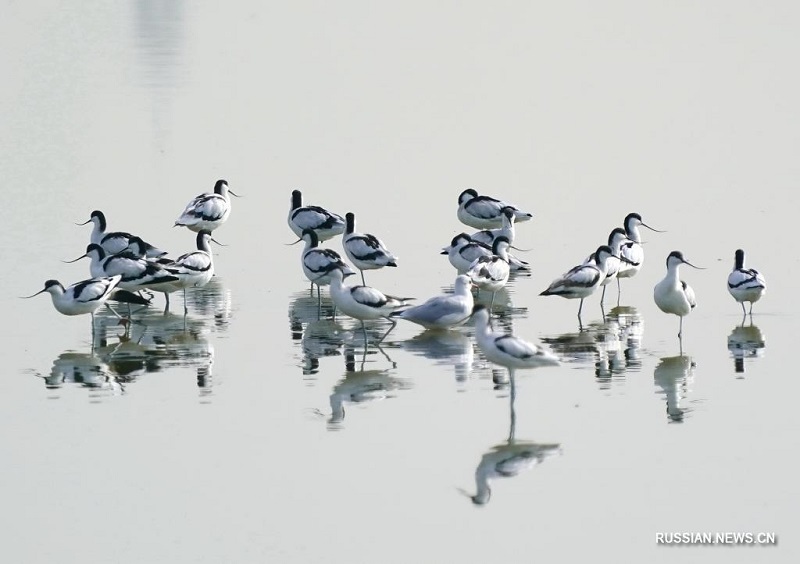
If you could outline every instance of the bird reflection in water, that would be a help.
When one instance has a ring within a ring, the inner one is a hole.
[[[123,393],[125,384],[120,383],[109,365],[93,353],[82,353],[67,351],[60,355],[53,361],[53,365],[49,374],[42,377],[47,389],[59,389],[65,384],[74,384],[95,390],[100,390],[114,394]]]
[[[209,283],[203,287],[187,289],[187,304],[192,315],[201,317],[206,325],[213,324],[214,329],[220,331],[226,330],[232,317],[233,305],[231,290],[225,287],[221,278],[215,275]]]
[[[413,354],[422,356],[433,361],[436,366],[454,366],[456,381],[463,382],[467,380],[473,369],[474,357],[473,339],[458,330],[427,330],[401,343],[402,347]]]
[[[637,371],[642,367],[641,352],[643,329],[643,320],[636,308],[627,306],[616,306],[605,317],[605,322],[596,321],[584,326],[583,330],[573,333],[566,333],[558,336],[541,338],[562,357],[581,363],[593,363],[595,367],[595,374],[601,389],[609,389],[613,381],[624,378],[625,371]]]
[[[301,367],[304,375],[312,375],[319,372],[319,358],[341,355],[341,349],[345,342],[352,337],[338,321],[333,319],[333,304],[329,297],[322,297],[320,306],[316,296],[310,296],[308,292],[304,291],[294,294],[290,302],[288,314],[292,341],[300,342],[302,358]]]
[[[205,397],[211,388],[214,351],[208,337],[214,322],[210,319],[198,318],[155,311],[148,311],[136,317],[134,321],[122,320],[107,311],[102,311],[98,314],[90,353],[64,352],[54,362],[50,375],[43,377],[48,388],[56,388],[70,383],[117,392],[124,392],[130,390],[126,386],[147,373],[160,372],[173,367],[192,367],[196,369],[196,384]]]
[[[744,325],[744,320],[742,325],[737,325],[732,331],[727,340],[727,346],[734,360],[734,369],[736,374],[743,374],[745,371],[745,359],[754,359],[763,356],[765,347],[765,338],[761,330],[754,324]]]
[[[506,478],[513,477],[542,463],[547,459],[562,454],[561,445],[556,443],[537,443],[516,439],[516,413],[515,409],[516,389],[515,376],[511,375],[509,385],[510,426],[508,437],[506,441],[490,448],[482,457],[475,471],[476,493],[472,495],[466,491],[460,490],[476,505],[485,505],[490,501],[491,495],[490,481],[499,478]]]
[[[345,403],[362,405],[384,399],[395,397],[394,391],[411,389],[412,385],[410,381],[392,376],[389,369],[365,369],[367,358],[366,349],[360,360],[356,359],[355,349],[347,345],[345,349],[345,377],[338,382],[333,388],[329,399],[331,414],[328,420],[328,430],[342,430],[345,416]]]
[[[682,423],[685,415],[692,410],[681,406],[682,399],[688,393],[690,385],[693,379],[693,371],[695,364],[691,357],[685,355],[661,358],[654,372],[654,382],[661,392],[666,398],[666,411],[670,422]]]

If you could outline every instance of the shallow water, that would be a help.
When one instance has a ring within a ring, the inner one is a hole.
[[[799,259],[793,254],[799,85],[795,72],[798,8],[792,3],[646,7],[639,3],[484,6],[400,4],[390,7],[242,3],[224,8],[153,0],[112,7],[11,4],[2,23],[6,85],[0,94],[6,238],[2,279],[5,363],[0,388],[5,470],[0,489],[4,555],[17,562],[508,561],[587,559],[602,561],[797,561],[796,404],[800,386],[791,369],[800,312],[793,293]],[[518,372],[513,388],[505,370],[488,364],[475,346],[471,326],[440,334],[401,322],[377,348],[387,323],[367,323],[368,348],[358,322],[333,314],[326,289],[318,310],[285,222],[291,189],[302,189],[307,202],[357,214],[359,229],[379,235],[400,259],[399,268],[368,272],[366,282],[392,294],[427,297],[450,288],[456,273],[439,251],[459,230],[455,199],[465,186],[504,198],[535,214],[517,227],[517,242],[534,268],[531,277],[517,277],[495,300],[498,327],[546,344],[563,359],[560,367]],[[128,329],[103,312],[92,331],[89,319],[58,316],[46,296],[23,301],[51,277],[68,284],[88,277],[87,263],[61,264],[84,250],[91,228],[78,226],[95,208],[106,212],[111,230],[131,230],[175,255],[193,249],[193,234],[171,226],[185,203],[223,177],[238,194],[229,222],[215,233],[215,280],[190,294],[185,318],[178,293],[167,316],[160,312],[163,296]],[[538,295],[556,276],[582,261],[631,210],[665,233],[644,232],[646,261],[640,274],[607,291],[603,313],[597,295],[586,300],[579,332],[576,301]],[[705,270],[681,269],[700,303],[684,323],[683,356],[677,338],[678,320],[657,310],[651,292],[674,248]],[[680,547],[655,545],[658,532],[776,532],[778,547]],[[739,246],[770,285],[750,322],[724,288]]]

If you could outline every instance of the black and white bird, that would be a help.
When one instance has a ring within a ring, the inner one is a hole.
[[[749,269],[745,268],[745,253],[741,248],[735,251],[735,261],[734,268],[728,277],[727,284],[729,292],[735,300],[742,304],[743,314],[747,314],[745,307],[744,302],[750,302],[750,307],[749,313],[752,315],[752,309],[753,303],[761,299],[766,290],[766,284],[764,276],[755,269]]]
[[[470,236],[473,241],[485,244],[491,246],[496,238],[502,236],[506,237],[510,245],[513,245],[515,237],[515,210],[511,207],[504,207],[501,213],[502,226],[498,228],[481,230],[474,233]]]
[[[365,284],[364,270],[380,269],[386,266],[397,267],[397,258],[389,251],[381,240],[371,234],[364,234],[355,232],[355,217],[353,213],[346,213],[346,232],[343,238],[343,248],[347,256],[355,267],[361,271],[362,284]]]
[[[302,237],[305,230],[314,230],[320,243],[344,233],[345,229],[345,220],[337,214],[332,213],[319,206],[302,206],[302,193],[298,190],[293,190],[290,208],[287,220],[289,227],[298,237]]]
[[[644,254],[639,227],[644,227],[652,231],[660,233],[665,232],[653,228],[643,222],[640,214],[634,212],[629,214],[625,217],[623,225],[628,241],[622,242],[619,255],[628,261],[621,265],[617,275],[618,287],[619,290],[620,279],[632,277],[636,275],[642,267],[644,260]]]
[[[557,356],[541,347],[525,341],[512,335],[493,331],[490,321],[490,315],[488,309],[481,304],[476,304],[472,316],[474,318],[476,331],[475,336],[479,348],[490,362],[506,367],[512,380],[516,369],[528,369],[546,366],[558,366],[560,362]]]
[[[460,233],[453,238],[450,245],[442,249],[441,254],[447,255],[450,262],[459,274],[465,274],[470,268],[473,262],[482,256],[490,257],[494,254],[491,246],[481,243],[473,241],[470,236],[465,233]],[[507,257],[511,271],[513,272],[530,270],[528,263],[517,258],[509,253]]]
[[[229,189],[227,180],[221,179],[215,183],[214,192],[201,194],[192,199],[186,206],[184,210],[175,222],[174,226],[184,226],[196,233],[203,230],[212,232],[219,227],[228,219],[231,209],[230,195],[238,197],[238,195]]]
[[[415,323],[427,329],[448,329],[462,324],[468,320],[472,314],[474,299],[471,291],[472,283],[468,276],[462,274],[456,277],[453,293],[432,297],[422,304],[391,314],[391,316]]]
[[[383,340],[395,326],[397,322],[389,316],[405,306],[415,298],[403,298],[387,295],[374,288],[365,285],[355,286],[345,286],[344,281],[345,276],[351,275],[352,272],[346,274],[339,268],[330,271],[330,288],[332,300],[339,310],[352,318],[360,320],[366,343],[367,335],[364,321],[384,318],[392,324],[379,342]]]
[[[209,231],[201,230],[196,237],[196,250],[183,254],[173,261],[160,264],[172,275],[179,280],[160,287],[160,291],[164,291],[167,302],[166,308],[169,309],[169,292],[183,290],[184,306],[184,314],[188,313],[186,294],[186,289],[202,287],[209,283],[214,275],[214,268],[213,257],[210,245],[210,241],[218,242],[213,239]]]
[[[90,238],[90,243],[96,244],[102,247],[104,251],[107,255],[111,255],[125,251],[128,247],[131,239],[135,236],[127,232],[111,232],[107,231],[107,224],[105,214],[98,210],[94,210],[91,214],[90,219],[85,222],[77,225],[85,225],[89,223],[93,223],[93,228]],[[142,243],[145,255],[149,258],[155,258],[163,256],[168,253],[138,238]]]
[[[681,342],[681,354],[682,352],[682,318],[687,315],[696,307],[697,303],[694,291],[686,282],[680,279],[679,266],[685,264],[697,269],[703,269],[688,262],[680,251],[672,251],[666,259],[667,272],[666,277],[656,284],[654,288],[654,300],[656,304],[663,312],[679,316],[680,320],[678,337]]]
[[[90,270],[93,277],[98,278],[120,275],[121,279],[118,285],[123,289],[135,291],[147,288],[155,291],[168,291],[168,286],[163,290],[158,288],[163,285],[178,281],[177,277],[173,275],[162,266],[125,252],[109,256],[105,252],[102,247],[96,244],[87,245],[86,253],[75,259],[67,262],[71,263],[87,257],[91,259]]]
[[[583,300],[595,292],[606,277],[608,265],[608,261],[613,255],[610,247],[603,245],[594,252],[595,262],[576,266],[553,281],[547,289],[539,294],[543,296],[555,295],[570,299],[581,299],[578,313],[579,323],[582,327],[581,315]]]
[[[94,333],[94,312],[109,301],[125,302],[129,304],[148,305],[150,300],[129,292],[117,288],[122,276],[117,276],[92,278],[75,283],[66,288],[57,280],[47,280],[43,289],[33,295],[23,297],[28,299],[45,292],[50,294],[53,305],[58,312],[64,315],[71,316],[82,315],[88,313],[92,315],[92,329]]]
[[[466,274],[477,287],[492,292],[491,303],[489,307],[491,311],[495,297],[495,293],[506,285],[510,274],[510,267],[508,259],[508,248],[510,245],[509,240],[504,236],[499,236],[493,243],[493,254],[490,256],[481,256],[472,263]]]
[[[602,307],[606,290],[606,286],[616,279],[618,275],[625,267],[634,266],[627,262],[623,262],[621,258],[621,249],[624,244],[632,242],[627,237],[625,230],[621,228],[615,228],[609,235],[607,245],[611,248],[612,256],[607,259],[607,268],[606,275],[601,284],[603,288],[600,302]],[[582,264],[596,264],[595,253],[592,253]]]
[[[509,207],[513,209],[516,221],[520,222],[530,220],[533,215],[520,210],[515,206],[488,196],[481,196],[475,189],[466,189],[459,195],[457,216],[462,223],[476,229],[489,229],[502,227],[502,208]]]
[[[329,285],[331,281],[331,273],[336,270],[340,270],[345,274],[354,274],[353,270],[347,265],[336,251],[319,247],[319,240],[315,231],[307,228],[302,234],[300,241],[305,242],[305,248],[301,256],[301,265],[305,275],[311,283],[313,292],[313,286],[317,285],[318,304],[321,308],[321,301],[320,286]]]

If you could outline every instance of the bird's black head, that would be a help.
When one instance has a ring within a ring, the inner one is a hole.
[[[46,290],[54,286],[61,286],[60,282],[58,280],[50,279],[51,280],[47,280],[44,284],[44,290]]]
[[[501,245],[504,244],[510,246],[510,240],[505,236],[499,236],[493,241],[492,248],[492,252],[497,255]]]
[[[464,203],[477,197],[478,197],[478,192],[473,189],[465,189],[459,196],[458,201],[459,205]]]
[[[104,213],[98,210],[93,210],[90,216],[90,221],[96,219],[97,219],[99,224],[98,227],[101,232],[106,230],[106,219]]]
[[[355,228],[355,216],[353,212],[348,212],[345,217],[346,221],[346,233],[349,234],[354,232]]]
[[[302,207],[302,195],[300,191],[296,189],[292,191],[292,210]]]
[[[613,229],[608,238],[608,244],[610,247],[615,236],[621,235],[626,236],[626,231],[622,228],[618,227],[614,229]]]
[[[603,245],[598,247],[594,254],[597,261],[601,259],[599,258],[604,254],[607,256],[614,256],[611,248],[607,245]]]
[[[745,255],[743,250],[738,248],[735,252],[735,268],[738,269],[744,268],[744,261]]]
[[[217,194],[221,194],[223,190],[223,188],[228,186],[228,185],[227,181],[223,179],[218,179],[215,184],[214,191]]]
[[[682,253],[683,252],[677,251],[672,251],[668,256],[666,260],[667,267],[668,266],[671,258],[675,258],[676,259],[681,263],[686,262]]]
[[[510,206],[506,206],[502,208],[501,213],[509,219],[511,219],[515,214],[515,208],[514,208]]]

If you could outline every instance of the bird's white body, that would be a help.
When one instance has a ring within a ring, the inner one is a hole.
[[[455,281],[454,293],[436,296],[417,306],[411,307],[393,315],[394,317],[412,322],[428,329],[440,329],[451,328],[463,324],[471,316],[474,304],[474,299],[470,290],[472,283],[466,275],[458,275]]]
[[[556,295],[570,299],[582,299],[593,294],[606,278],[610,253],[600,253],[599,259],[596,251],[594,260],[574,267],[553,281],[548,288],[542,295]]]
[[[313,230],[316,234],[319,241],[322,242],[344,233],[346,224],[342,217],[323,208],[316,206],[302,206],[302,193],[298,190],[293,190],[292,197],[287,221],[290,228],[298,237],[302,237],[303,232],[307,229]]]
[[[368,286],[348,286],[343,283],[344,275],[340,269],[334,269],[330,275],[330,284],[331,298],[339,310],[346,315],[362,321],[388,318],[391,313],[406,306],[409,298],[400,298],[388,296],[376,289]]]
[[[343,248],[347,256],[354,266],[362,272],[362,283],[363,281],[363,271],[382,268],[386,266],[397,267],[397,258],[388,250],[381,240],[373,235],[355,232],[355,218],[353,214],[347,214],[347,228],[343,240]]]
[[[480,288],[493,292],[493,293],[502,288],[506,285],[511,271],[508,258],[508,253],[509,241],[505,236],[501,236],[494,242],[493,249],[493,254],[490,256],[482,256],[473,261],[468,269],[467,274],[474,284]]]
[[[210,232],[202,231],[197,235],[197,250],[182,255],[170,264],[165,265],[168,272],[179,279],[169,284],[174,290],[195,287],[202,287],[209,283],[214,275],[213,257],[209,242],[211,238]]]
[[[690,286],[680,279],[679,272],[681,261],[670,257],[667,264],[667,273],[664,279],[657,283],[654,289],[654,299],[656,304],[663,312],[676,315],[683,317],[689,314],[697,304],[694,292]]]
[[[106,303],[114,289],[118,286],[122,277],[119,275],[108,277],[98,277],[82,281],[65,288],[57,281],[51,279],[45,283],[45,289],[41,291],[50,294],[54,307],[59,313],[70,316],[80,315],[94,312]]]
[[[306,277],[314,284],[318,286],[330,285],[331,279],[330,273],[335,270],[340,269],[347,274],[354,274],[353,270],[345,263],[337,252],[331,249],[318,248],[318,240],[316,234],[310,230],[306,230],[301,237],[305,243],[305,248],[301,256],[301,266]]]
[[[227,180],[218,180],[215,185],[214,193],[206,193],[198,195],[189,202],[180,216],[175,222],[175,226],[184,226],[196,233],[203,230],[212,232],[223,224],[228,219],[231,209],[230,194],[234,194],[229,190]]]
[[[476,340],[480,349],[489,361],[507,368],[511,371],[515,369],[526,369],[547,366],[556,366],[560,364],[557,356],[542,348],[511,335],[493,331],[490,324],[489,311],[485,308],[478,306],[473,314],[476,330]]]
[[[474,189],[468,189],[461,193],[458,200],[459,205],[457,213],[458,219],[464,224],[477,229],[490,229],[502,227],[502,208],[509,207],[513,209],[516,221],[523,222],[531,219],[532,214],[520,210],[512,205],[488,196],[480,196]]]
[[[755,269],[746,269],[744,263],[744,251],[737,249],[735,257],[735,263],[734,268],[728,277],[727,282],[728,291],[737,302],[741,303],[744,312],[744,302],[751,302],[750,310],[752,313],[752,304],[761,299],[766,290],[766,284],[764,276]]]

